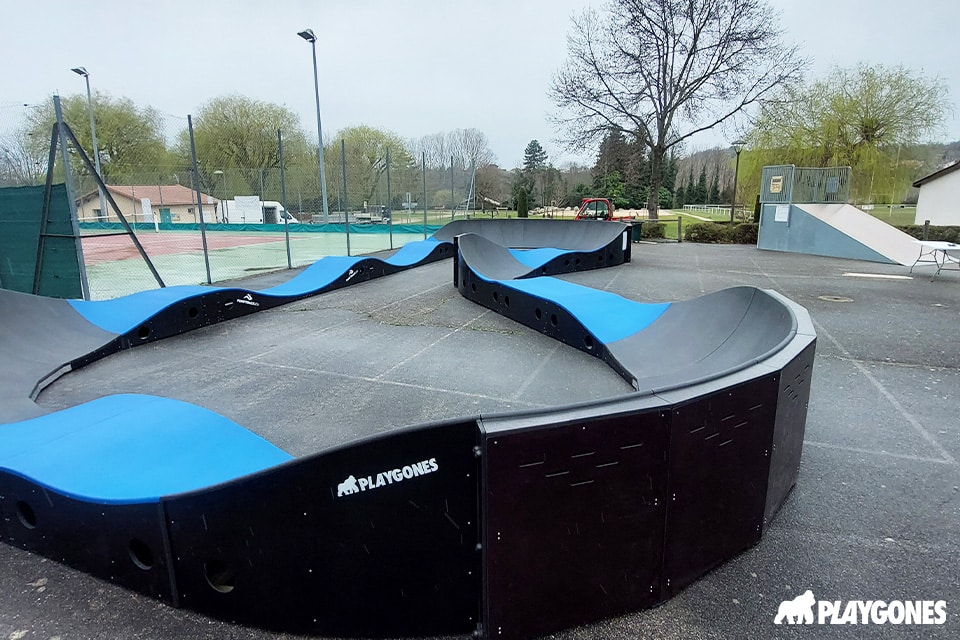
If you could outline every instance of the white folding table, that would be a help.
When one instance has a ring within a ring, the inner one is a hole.
[[[927,241],[917,240],[916,243],[920,245],[920,252],[918,258],[911,267],[910,272],[918,265],[925,265],[936,266],[937,270],[932,279],[936,278],[944,268],[950,269],[954,267],[960,271],[960,244],[951,242],[941,241]]]

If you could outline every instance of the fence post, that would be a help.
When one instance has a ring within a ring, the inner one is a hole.
[[[426,179],[426,175],[425,152],[422,152],[422,168],[423,190],[423,231],[424,239],[427,239],[427,202]]]
[[[342,137],[341,142],[341,161],[342,179],[343,195],[342,202],[344,210],[347,248],[347,257],[351,255],[349,221],[349,211],[347,195],[347,186],[345,162],[345,141]]]
[[[393,250],[392,207],[391,181],[390,170],[390,150],[387,146],[386,153],[386,171],[387,203],[388,225],[390,244],[390,249]]]
[[[84,300],[90,300],[91,297],[83,252],[76,205],[76,196],[64,130],[64,124],[59,94],[53,97],[57,123],[56,130],[59,139],[62,161],[64,168],[65,182],[70,210],[72,231],[75,241],[77,259],[80,278],[81,294]],[[50,160],[48,164],[48,185],[54,170],[54,154],[51,146]],[[35,279],[35,286],[39,285],[40,261],[41,257],[39,251]],[[43,220],[44,227],[46,222],[46,211]],[[40,242],[44,241],[41,237]]]
[[[198,167],[192,122],[192,116],[188,114],[188,125],[190,141],[193,170],[196,188],[196,193],[203,252],[206,272],[207,284],[212,284],[209,256],[205,230],[205,225],[202,207],[202,195]]]
[[[285,238],[287,259],[288,269],[292,268],[292,264],[289,231],[289,211],[287,206],[285,183],[284,160],[282,138],[281,130],[279,128],[277,132],[279,161],[280,173],[282,207],[284,211],[284,216]]]
[[[922,237],[923,241],[927,241],[929,236],[929,234],[930,220],[925,220],[924,223],[923,228],[923,232]]]
[[[678,216],[677,221],[677,239],[678,243],[683,241],[682,240],[682,217]]]

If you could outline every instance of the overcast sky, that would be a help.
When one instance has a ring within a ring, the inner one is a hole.
[[[590,4],[582,0],[332,0],[321,1],[263,0],[60,1],[0,0],[0,132],[8,130],[26,103],[39,103],[55,93],[67,95],[84,91],[83,79],[69,71],[72,66],[86,66],[94,88],[183,119],[211,98],[232,92],[282,104],[298,113],[307,132],[316,130],[311,46],[295,34],[306,27],[316,31],[323,129],[328,140],[342,127],[365,124],[409,138],[460,128],[478,128],[486,134],[500,165],[509,168],[519,165],[527,142],[538,138],[556,164],[578,156],[590,162],[595,150],[565,151],[546,117],[554,109],[546,95],[552,74],[563,64],[571,16]],[[772,0],[781,13],[787,40],[798,43],[813,62],[812,75],[822,74],[834,64],[877,63],[900,64],[945,78],[953,101],[960,100],[960,65],[953,53],[960,10],[957,0],[871,0]],[[943,135],[950,140],[960,139],[960,116],[954,112]],[[703,148],[727,142],[719,131],[696,140],[693,146]]]

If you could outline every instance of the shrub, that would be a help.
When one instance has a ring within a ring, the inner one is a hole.
[[[665,225],[664,223],[656,223],[646,222],[642,224],[641,231],[641,237],[647,239],[661,239],[665,237],[664,233]]]
[[[731,238],[730,242],[741,244],[756,244],[758,240],[758,235],[759,225],[754,223],[741,223],[727,229],[730,233]]]
[[[684,241],[700,243],[718,243],[723,242],[725,230],[723,226],[715,223],[705,222],[700,223],[694,223],[687,226],[684,231]]]
[[[684,241],[703,243],[752,244],[757,243],[759,225],[754,223],[741,223],[733,225],[725,223],[704,222],[691,224],[685,228]]]
[[[960,226],[930,226],[927,240],[933,241],[960,242]],[[917,239],[923,240],[924,229],[924,225],[908,225],[896,227],[901,230]]]

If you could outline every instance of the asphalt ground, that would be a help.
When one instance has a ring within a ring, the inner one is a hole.
[[[745,284],[777,290],[808,308],[819,338],[798,484],[758,545],[719,567],[659,607],[552,634],[557,639],[656,638],[959,638],[960,622],[960,272],[945,272],[932,283],[928,267],[908,279],[881,279],[854,275],[908,276],[905,267],[760,251],[752,247],[685,244],[636,244],[630,265],[567,276],[570,280],[643,301],[682,300],[726,287]],[[447,417],[512,410],[630,393],[629,386],[602,363],[464,300],[451,285],[452,266],[445,261],[121,353],[63,377],[40,395],[39,403],[49,410],[66,407],[110,393],[143,392],[188,400],[227,416],[296,456],[401,426]],[[0,544],[0,638],[161,638],[258,639],[294,637],[230,624],[168,606],[11,547]],[[871,625],[774,625],[779,604],[808,590],[819,600],[946,600],[947,622],[935,626]],[[261,276],[255,287],[290,276]]]

